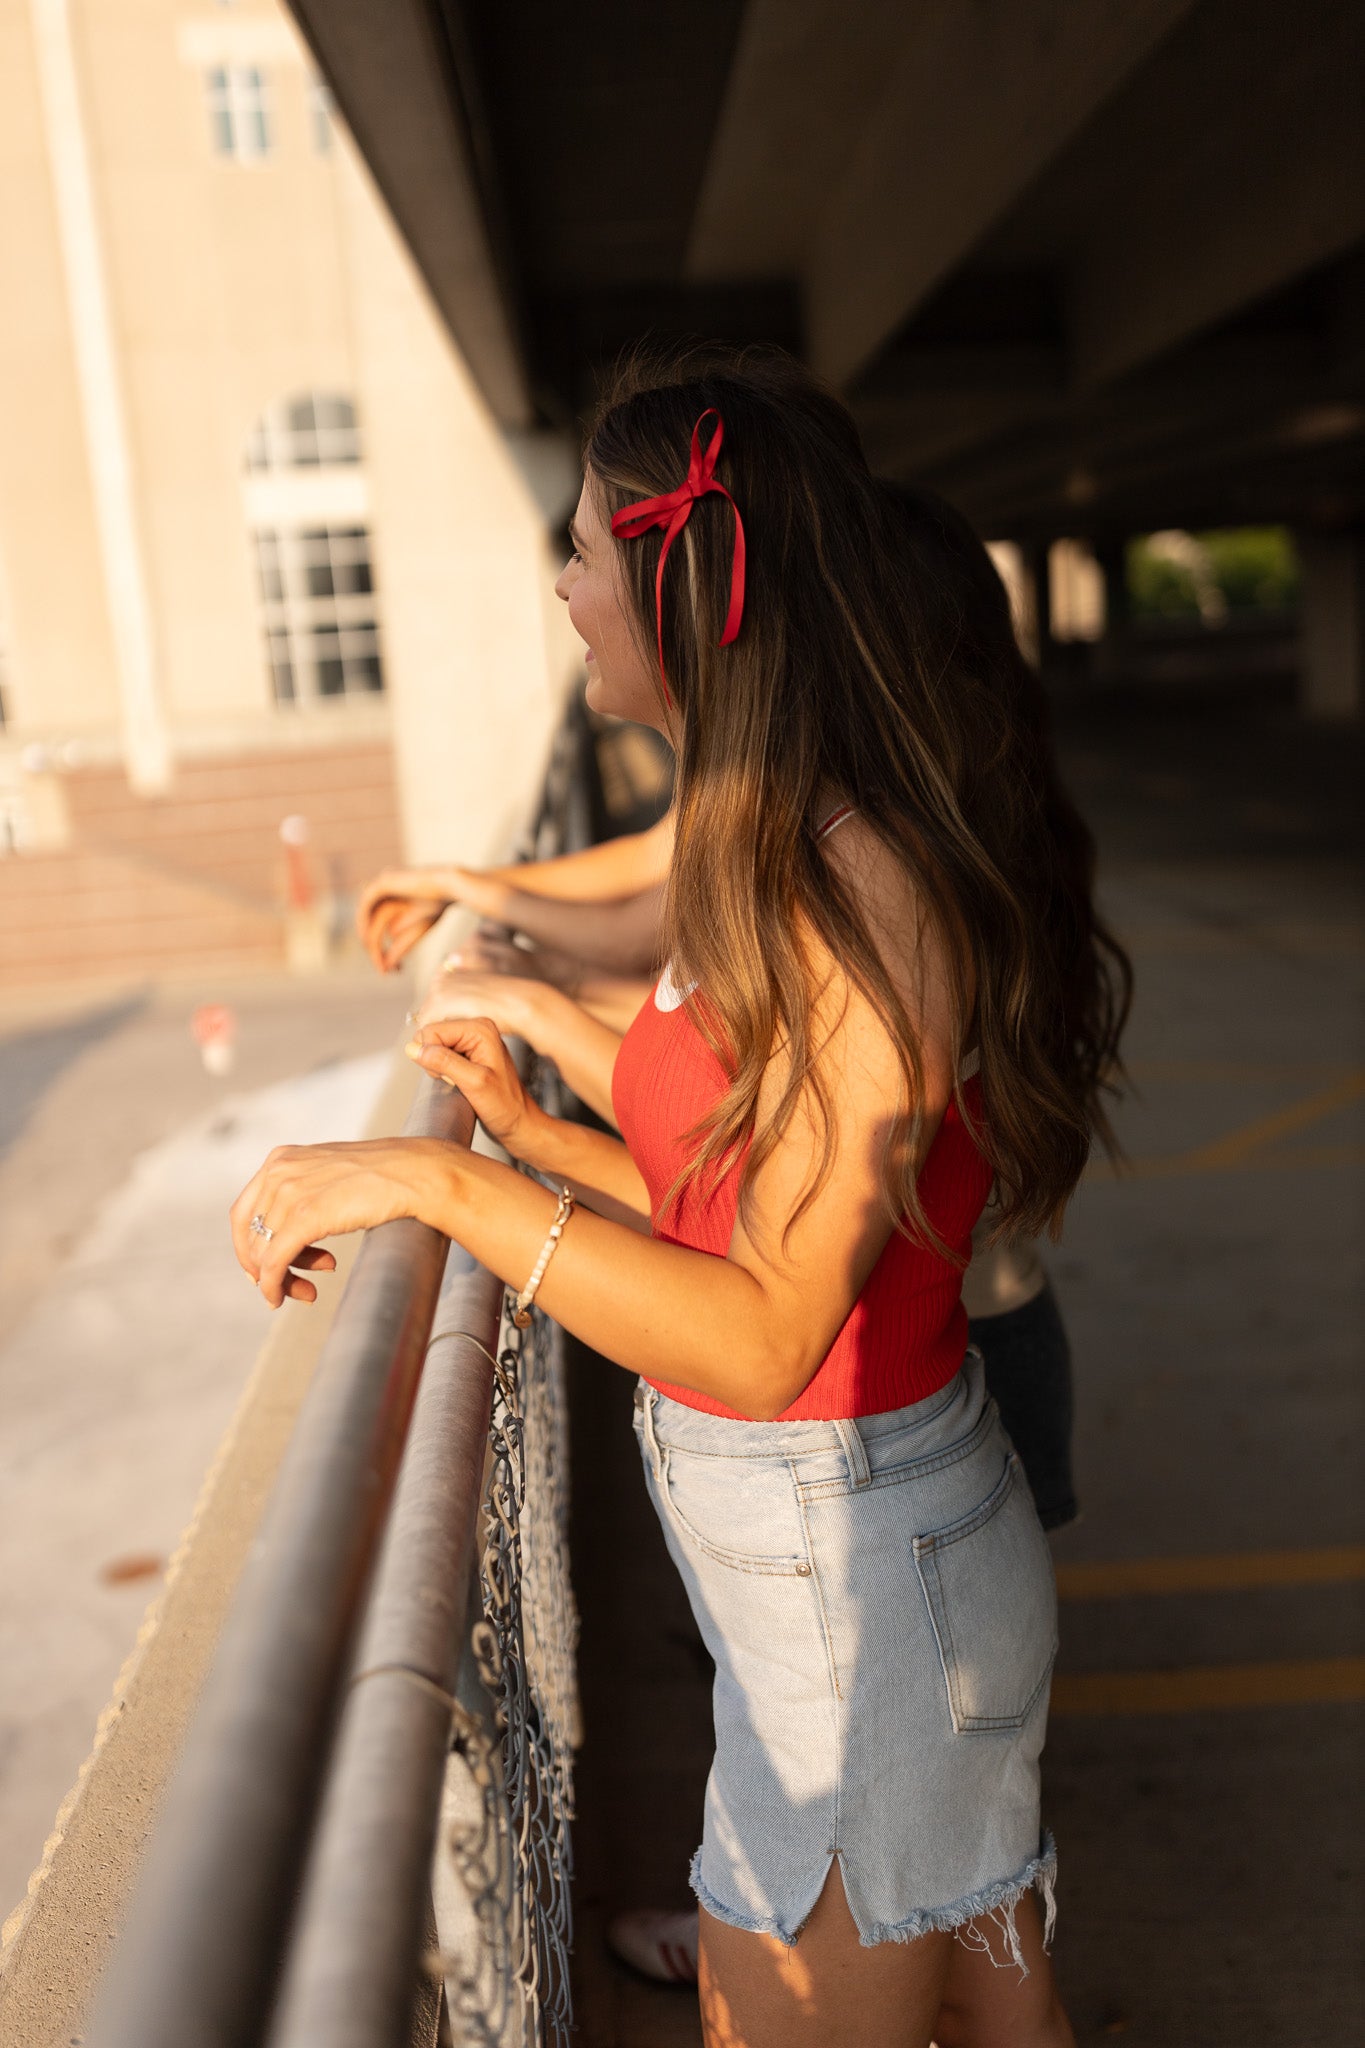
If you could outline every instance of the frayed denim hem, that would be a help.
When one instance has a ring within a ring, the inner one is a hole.
[[[1012,1964],[1027,1977],[1028,1973],[1014,1917],[1018,1902],[1030,1888],[1039,1891],[1044,1910],[1044,1949],[1050,1948],[1056,1921],[1055,1885],[1056,1845],[1050,1833],[1045,1833],[1040,1851],[1016,1876],[982,1888],[949,1906],[916,1912],[900,1923],[878,1926],[859,1936],[863,1947],[888,1942],[908,1942],[930,1932],[951,1932],[967,1946],[986,1954],[996,1968]],[[998,1962],[985,1931],[971,1924],[988,1917],[1004,1936],[1005,1962]]]
[[[906,1943],[930,1932],[951,1932],[967,1946],[985,1953],[996,1968],[1012,1964],[1026,1977],[1028,1973],[1014,1917],[1018,1902],[1029,1889],[1038,1890],[1044,1907],[1044,1949],[1050,1948],[1056,1921],[1055,1887],[1056,1845],[1051,1833],[1045,1833],[1039,1854],[1014,1877],[997,1882],[943,1908],[919,1910],[896,1924],[876,1924],[869,1932],[860,1932],[860,1946],[870,1947],[889,1942]],[[714,1918],[741,1931],[769,1935],[789,1948],[796,1944],[801,1928],[790,1931],[774,1920],[743,1915],[722,1904],[706,1887],[701,1876],[701,1848],[690,1862],[689,1881],[700,1905]],[[986,1933],[971,1923],[988,1917],[1004,1936],[1005,1960],[998,1963]]]
[[[795,1945],[801,1928],[790,1932],[774,1920],[755,1918],[743,1915],[724,1905],[707,1889],[700,1875],[702,1851],[699,1847],[693,1856],[689,1870],[689,1883],[700,1905],[714,1918],[741,1931],[770,1935],[789,1948]]]

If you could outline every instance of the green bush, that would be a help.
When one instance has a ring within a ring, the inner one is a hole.
[[[1145,538],[1131,541],[1127,547],[1126,576],[1131,615],[1136,619],[1199,619],[1200,611],[1194,579],[1189,570],[1153,553]]]
[[[1229,614],[1281,613],[1297,605],[1300,588],[1299,565],[1291,534],[1281,527],[1218,529],[1188,537],[1202,557],[1201,573],[1220,594]],[[1171,559],[1144,536],[1128,543],[1126,568],[1129,603],[1134,619],[1198,619],[1201,615],[1198,581],[1193,567]]]
[[[1208,551],[1214,575],[1231,611],[1285,611],[1298,602],[1300,586],[1299,563],[1290,533],[1282,527],[1223,529],[1198,536]]]

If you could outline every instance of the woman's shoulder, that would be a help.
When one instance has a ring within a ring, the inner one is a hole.
[[[908,865],[853,805],[840,805],[816,832],[822,856],[847,890],[853,893],[875,936],[899,939],[902,946],[915,925],[920,898]]]
[[[852,809],[838,827],[820,842],[820,850],[847,894],[852,896],[885,970],[921,1034],[921,1051],[931,1044],[946,1049],[952,1037],[952,969],[943,937],[906,858],[858,812]],[[827,993],[852,1015],[867,1009],[866,1026],[874,1034],[883,1030],[879,1012],[853,984],[833,957],[821,961],[827,972]]]

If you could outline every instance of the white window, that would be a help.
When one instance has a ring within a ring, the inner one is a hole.
[[[356,463],[360,460],[359,439],[354,405],[344,396],[314,391],[279,402],[262,415],[247,444],[247,466],[253,471],[277,471]]]
[[[280,706],[375,693],[383,690],[369,535],[366,527],[327,525],[257,530],[255,538],[267,657],[275,699]]]
[[[326,701],[374,695],[384,689],[368,512],[368,497],[354,403],[342,393],[312,390],[281,398],[260,416],[246,446],[245,509],[255,551],[267,669],[278,705],[306,707]]]
[[[333,138],[333,120],[335,112],[335,103],[329,88],[315,76],[310,78],[308,86],[308,108],[310,137],[315,154],[326,154],[331,151]]]
[[[238,162],[259,161],[269,154],[272,144],[266,77],[259,67],[247,65],[212,66],[205,74],[212,140],[215,151]]]

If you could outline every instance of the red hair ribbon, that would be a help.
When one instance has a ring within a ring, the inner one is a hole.
[[[663,571],[671,546],[687,522],[694,504],[707,493],[717,493],[729,501],[735,516],[735,535],[732,562],[730,604],[719,645],[723,647],[736,640],[742,620],[745,586],[745,536],[739,510],[728,490],[713,476],[724,434],[723,418],[715,408],[709,408],[699,416],[692,431],[688,473],[685,482],[671,492],[624,507],[612,516],[611,531],[619,539],[637,539],[656,526],[666,528],[656,575],[656,608],[659,666],[666,702],[671,706],[664,664],[662,614]],[[706,418],[714,417],[717,425],[704,454],[700,447],[700,432]]]

